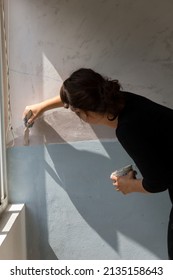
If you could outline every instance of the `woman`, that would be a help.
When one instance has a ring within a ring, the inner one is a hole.
[[[134,160],[142,175],[143,179],[136,179],[134,171],[130,171],[126,176],[117,177],[112,174],[111,178],[116,189],[124,194],[135,192],[150,193],[162,192],[168,189],[171,201],[173,204],[173,176],[172,167],[169,162],[173,157],[173,133],[170,131],[173,123],[173,110],[158,104],[144,97],[132,93],[126,92],[121,90],[121,86],[117,80],[111,80],[104,77],[90,69],[79,69],[73,73],[69,78],[64,81],[60,91],[60,96],[26,107],[24,113],[24,118],[31,109],[33,113],[32,117],[28,120],[29,124],[33,123],[35,119],[47,110],[63,106],[70,109],[74,112],[83,120],[88,123],[101,124],[109,126],[115,129],[117,137],[119,141],[130,156]],[[168,250],[169,258],[173,260],[173,207],[171,210],[168,228]]]

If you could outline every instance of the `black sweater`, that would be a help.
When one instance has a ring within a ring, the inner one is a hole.
[[[158,104],[144,97],[131,93],[125,92],[125,106],[118,117],[118,126],[116,130],[116,134],[119,141],[129,155],[134,161],[143,176],[142,184],[145,189],[150,192],[160,192],[165,190],[171,186],[173,186],[173,116],[173,110]]]

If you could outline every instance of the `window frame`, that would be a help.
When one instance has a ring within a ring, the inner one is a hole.
[[[5,76],[4,78],[5,73],[3,59],[3,44],[4,40],[3,36],[2,15],[2,2],[1,2],[0,25],[0,214],[2,213],[8,204],[8,197],[7,176],[7,169],[6,148],[6,139],[5,134],[6,136],[5,127],[5,114],[4,105],[5,107],[4,97],[5,93],[4,92],[4,84]]]

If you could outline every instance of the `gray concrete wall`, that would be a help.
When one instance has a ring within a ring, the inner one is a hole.
[[[53,96],[58,93],[63,80],[73,71],[81,67],[90,67],[109,77],[119,79],[125,90],[130,90],[170,107],[173,107],[172,82],[172,65],[173,57],[172,46],[173,42],[172,11],[173,5],[172,1],[114,0],[87,0],[63,0],[8,0],[9,16],[9,32],[10,76],[12,115],[15,138],[14,147],[8,148],[8,176],[11,202],[25,202],[27,215],[28,258],[89,259],[150,259],[166,258],[166,230],[170,203],[166,192],[147,196],[140,194],[124,196],[113,191],[109,178],[110,172],[132,161],[116,141],[114,131],[110,129],[85,125],[71,112],[64,109],[50,111],[37,121],[31,131],[29,147],[23,147],[23,125],[21,116],[25,106]],[[8,133],[8,146],[12,143],[12,136]]]

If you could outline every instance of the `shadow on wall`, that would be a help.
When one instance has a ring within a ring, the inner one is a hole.
[[[118,254],[119,242],[117,239],[117,232],[121,232],[122,234],[138,243],[162,259],[167,258],[166,245],[165,226],[167,229],[168,209],[170,207],[165,207],[167,199],[163,194],[152,195],[134,194],[124,196],[120,193],[113,192],[113,188],[109,179],[110,173],[124,163],[125,158],[119,145],[103,142],[104,148],[111,158],[107,158],[103,155],[92,152],[76,149],[70,145],[48,145],[46,148],[53,163],[55,171],[48,165],[45,166],[46,170],[57,184],[57,189],[60,185],[65,190],[73,204],[84,219]],[[45,138],[50,134],[54,134],[54,138],[58,140],[60,136],[57,133],[52,127],[45,123]],[[159,239],[163,241],[163,246],[158,247]],[[162,195],[162,199],[163,207],[160,207],[160,199]],[[131,160],[126,156],[127,163]],[[157,226],[159,233],[157,237]],[[85,150],[85,145],[82,146]]]
[[[29,147],[15,147],[7,150],[8,170],[9,199],[9,203],[25,203],[26,209],[26,230],[27,252],[27,259],[57,259],[57,257],[49,244],[48,226],[47,215],[47,208],[45,188],[45,181],[44,158],[44,152],[43,147],[27,148]]]
[[[137,194],[133,194],[125,196],[114,191],[109,177],[111,172],[115,169],[123,165],[126,160],[127,164],[131,162],[130,158],[124,154],[118,142],[101,142],[106,152],[105,156],[98,148],[99,141],[88,141],[89,145],[86,147],[87,142],[79,142],[72,145],[67,143],[59,144],[50,144],[45,146],[23,147],[15,147],[8,150],[8,164],[9,188],[10,200],[14,203],[25,202],[27,211],[27,233],[28,259],[85,259],[89,258],[102,259],[128,259],[132,258],[132,248],[126,248],[125,243],[120,246],[120,235],[122,234],[128,244],[133,242],[146,249],[150,253],[161,259],[167,259],[166,244],[166,232],[169,208],[168,198],[164,193],[151,195]],[[99,255],[97,245],[94,257],[89,255],[98,240],[91,240],[80,223],[84,221],[80,218],[77,222],[75,216],[70,211],[69,201],[65,202],[62,195],[61,190],[67,195],[80,216],[101,238],[105,242],[110,246],[115,253],[115,256],[105,255],[104,247],[99,249]],[[47,140],[51,134],[58,143],[61,137],[48,123],[43,121],[43,127],[45,132],[44,136]],[[134,259],[141,258],[140,252],[134,253]],[[159,202],[162,201],[162,208]],[[73,246],[69,243],[74,242]],[[75,219],[72,222],[71,217]]]
[[[46,149],[51,159],[53,168],[46,162],[44,167],[52,179],[57,183],[57,187],[63,188],[68,195],[74,206],[89,226],[93,228],[98,234],[104,240],[118,253],[119,249],[118,232],[140,244],[161,259],[167,258],[165,228],[167,228],[168,210],[165,206],[167,203],[167,198],[162,194],[149,195],[139,194],[135,194],[124,196],[120,193],[113,192],[113,188],[109,179],[109,175],[113,170],[113,168],[117,168],[124,164],[124,159],[120,145],[113,143],[112,144],[103,142],[104,147],[109,156],[109,158],[97,153],[97,151],[93,152],[85,151],[85,143],[83,149],[79,150],[68,144],[62,145],[47,145]],[[59,141],[60,136],[50,125],[44,122],[45,139],[51,134]],[[163,210],[160,206],[160,199],[161,195],[164,208]],[[59,215],[58,212],[55,216],[55,221],[57,216],[57,224]],[[131,161],[126,155],[126,159],[129,163]],[[159,240],[164,240],[161,246]],[[85,234],[82,241],[85,242]],[[115,154],[115,158],[111,157]],[[123,257],[128,256],[128,253]],[[51,195],[55,195],[56,192]]]

